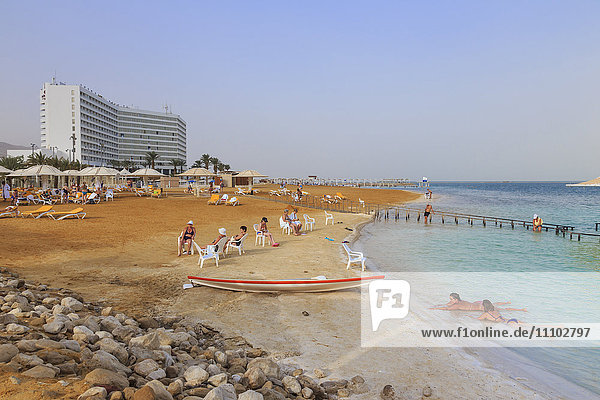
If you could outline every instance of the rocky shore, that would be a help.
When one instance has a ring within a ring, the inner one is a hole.
[[[317,369],[310,375],[302,370],[279,364],[260,348],[254,348],[242,339],[230,340],[209,327],[173,316],[133,318],[101,304],[84,302],[80,295],[67,289],[52,288],[42,284],[27,282],[6,269],[0,269],[0,370],[11,375],[10,382],[17,389],[23,380],[36,380],[80,388],[80,392],[63,398],[83,399],[138,400],[154,399],[161,400],[230,400],[333,399],[349,397],[353,394],[366,393],[369,389],[363,378],[356,376],[349,380],[326,380],[327,373]]]

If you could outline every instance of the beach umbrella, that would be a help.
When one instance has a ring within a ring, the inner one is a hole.
[[[203,168],[191,168],[186,171],[179,174],[177,175],[180,176],[187,176],[200,177],[211,176],[215,175],[215,174],[207,169]]]
[[[80,176],[115,176],[119,174],[119,173],[120,172],[115,169],[107,167],[89,167],[89,169],[87,168],[79,173]]]
[[[119,175],[123,177],[130,176],[131,174],[131,172],[125,168],[123,168],[120,172],[119,170]]]
[[[249,187],[252,188],[253,184],[253,179],[256,178],[260,178],[269,177],[266,175],[262,174],[255,170],[246,170],[234,176],[237,178],[238,177],[242,177],[249,178]]]
[[[10,174],[7,176],[30,177],[35,177],[37,182],[39,180],[36,178],[49,177],[56,177],[66,176],[63,172],[52,166],[48,165],[35,165],[18,172],[17,175]],[[40,180],[43,186],[44,181]]]
[[[166,176],[165,175],[151,168],[141,168],[131,173],[131,176],[143,178],[144,184],[146,187],[147,185],[147,181],[150,179],[156,179],[162,177]]]
[[[2,166],[0,166],[0,174],[9,174],[13,172],[13,171],[6,168]]]

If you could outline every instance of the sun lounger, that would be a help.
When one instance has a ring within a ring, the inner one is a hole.
[[[85,204],[97,204],[100,202],[100,198],[96,192],[89,194],[87,198],[84,203]]]
[[[21,212],[20,216],[24,218],[29,217],[31,217],[37,219],[51,211],[53,207],[52,205],[44,205],[33,211],[23,212]]]
[[[209,199],[207,204],[212,205],[217,205],[219,203],[220,197],[218,194],[212,194],[210,199]]]
[[[239,205],[239,203],[237,197],[232,197],[232,198],[224,204],[231,206],[235,206]]]
[[[362,269],[363,272],[365,269],[365,263],[366,259],[364,256],[362,252],[352,251],[346,243],[343,243],[342,245],[346,252],[348,256],[348,260],[347,269],[349,269],[352,263],[361,263]]]
[[[337,194],[336,192],[336,197],[341,200],[347,200],[347,196],[346,198],[342,193],[338,192]]]
[[[11,217],[15,217],[19,215],[20,213],[17,206],[9,206],[0,211],[0,217],[2,218]]]
[[[57,220],[63,220],[68,218],[72,218],[81,219],[85,218],[86,214],[81,207],[68,211],[60,211],[50,210],[46,215],[50,218]]]
[[[233,237],[227,242],[226,249],[226,254],[228,254],[230,248],[237,249],[238,249],[239,255],[243,253],[245,253],[244,246],[244,242],[248,235],[247,232],[239,241],[239,245],[234,243],[233,238]]]
[[[228,194],[223,194],[217,203],[217,205],[220,204],[227,204],[227,202],[229,199],[229,198]]]
[[[240,188],[238,188],[237,192],[234,194],[242,195],[246,195],[250,193]]]
[[[270,190],[270,196],[280,196],[280,193],[274,190]]]

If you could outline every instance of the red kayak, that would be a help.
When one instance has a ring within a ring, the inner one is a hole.
[[[310,279],[276,280],[243,280],[231,279],[209,278],[189,276],[187,277],[194,286],[206,286],[215,288],[235,291],[258,292],[323,292],[341,290],[357,287],[375,280],[384,279],[386,276],[378,275],[380,276],[333,279]]]

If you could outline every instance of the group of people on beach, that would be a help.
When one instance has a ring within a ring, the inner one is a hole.
[[[196,230],[193,221],[190,220],[180,235],[178,245],[178,255],[192,254],[192,243],[195,239],[196,235]],[[282,220],[287,223],[296,237],[301,235],[302,224],[297,216],[298,208],[293,208],[291,212],[288,208],[283,211]],[[267,217],[262,217],[258,225],[258,232],[268,240],[270,246],[277,247],[280,245],[275,240],[267,225],[268,221]],[[225,247],[230,241],[236,245],[240,245],[242,240],[247,233],[248,228],[242,225],[238,234],[234,235],[225,242]],[[204,250],[209,245],[217,246],[222,239],[227,236],[227,232],[225,228],[219,228],[217,237],[212,242],[207,245],[199,247]]]
[[[508,311],[527,311],[526,308],[519,309],[517,308],[496,308],[499,306],[510,304],[510,302],[499,302],[493,303],[487,299],[480,301],[470,302],[461,299],[459,294],[454,292],[449,295],[450,298],[448,303],[434,306],[429,309],[464,311],[483,311],[483,313],[475,319],[487,321],[510,324],[517,324],[521,322],[514,318],[505,319],[499,312],[499,310]]]

